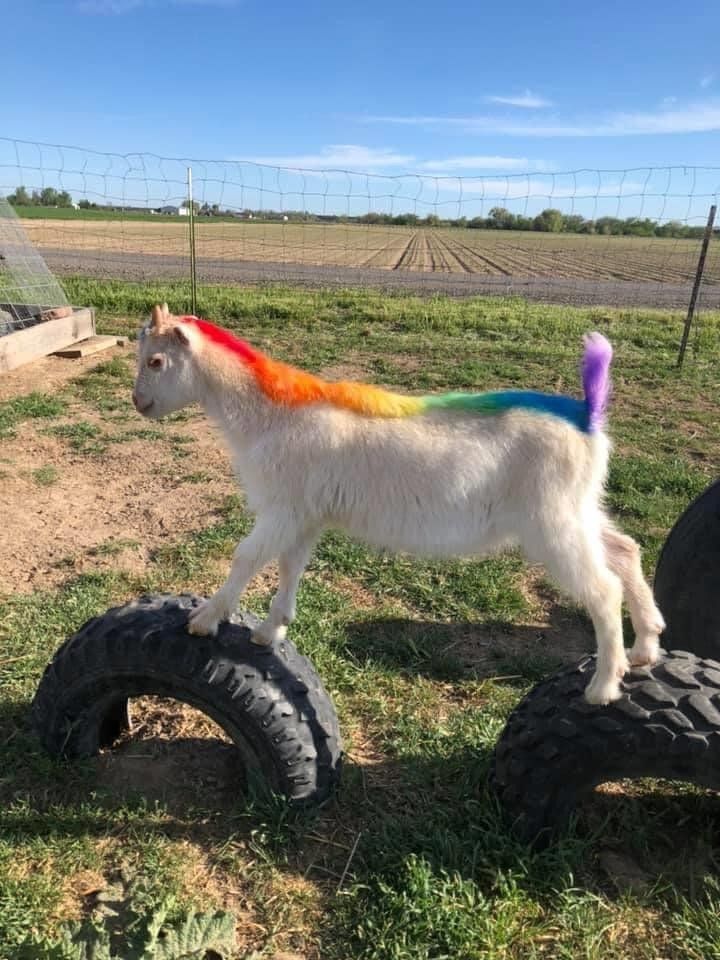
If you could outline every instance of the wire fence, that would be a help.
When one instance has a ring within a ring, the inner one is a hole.
[[[285,283],[318,286],[368,286],[422,293],[520,295],[549,302],[686,308],[691,294],[708,210],[720,193],[720,167],[678,166],[458,177],[413,174],[393,176],[321,169],[299,170],[241,160],[168,159],[151,153],[113,154],[79,148],[0,138],[0,191],[15,208],[10,217],[0,208],[0,257],[9,243],[12,222],[18,222],[29,242],[57,276],[77,275],[140,282],[170,278],[186,281],[188,301],[192,300],[191,272],[199,283]],[[720,244],[715,230],[707,250],[701,299],[704,307],[720,308]],[[188,192],[188,170],[192,177],[192,201]]]
[[[17,215],[6,199],[0,195],[0,337],[12,332],[32,326],[38,322],[43,311],[68,304],[64,289],[50,271],[43,258],[30,241]]]

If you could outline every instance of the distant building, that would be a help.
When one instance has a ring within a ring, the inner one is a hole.
[[[177,206],[171,205],[167,205],[156,208],[155,212],[159,214],[172,215],[178,215],[179,209]]]

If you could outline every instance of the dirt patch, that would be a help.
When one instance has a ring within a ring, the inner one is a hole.
[[[135,351],[134,346],[111,348],[101,353],[82,358],[68,359],[51,356],[43,358],[4,374],[0,379],[0,401],[35,392],[54,393],[73,379],[91,371],[100,364],[117,357],[134,357]]]
[[[332,584],[333,589],[340,593],[344,596],[351,602],[353,607],[359,610],[373,610],[378,608],[379,604],[378,598],[374,595],[359,582],[345,576],[340,577],[336,576]]]
[[[139,575],[147,566],[153,551],[213,522],[218,507],[228,495],[237,492],[227,456],[216,433],[204,419],[158,428],[186,438],[180,449],[190,454],[179,459],[171,441],[133,439],[109,444],[101,455],[87,455],[73,451],[66,442],[45,432],[47,425],[22,423],[16,438],[3,443],[3,534],[5,547],[0,554],[0,593],[28,592],[60,583],[73,573],[114,569]],[[54,483],[38,485],[35,471],[54,467]],[[106,433],[113,434],[113,426],[94,418]],[[193,475],[201,469],[204,482],[194,482]],[[92,422],[94,416],[80,417]]]
[[[154,697],[142,697],[129,702],[133,729],[113,750],[105,751],[97,761],[98,785],[117,795],[124,796],[140,794],[148,799],[166,802],[176,812],[186,813],[193,804],[201,802],[216,808],[227,808],[236,803],[244,785],[244,770],[239,751],[220,727],[204,714],[186,704],[170,699]]]
[[[367,369],[358,363],[344,362],[325,367],[321,370],[319,375],[324,379],[333,382],[343,381],[358,382],[365,382],[368,376]]]
[[[458,625],[459,634],[447,647],[462,663],[465,668],[480,675],[490,676],[499,671],[512,673],[514,664],[526,666],[536,661],[539,666],[549,659],[559,664],[571,664],[595,651],[595,640],[591,625],[578,613],[562,605],[556,593],[545,581],[542,570],[531,568],[522,580],[521,588],[532,612],[526,623],[517,625]]]

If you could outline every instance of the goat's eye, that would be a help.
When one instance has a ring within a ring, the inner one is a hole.
[[[157,369],[161,368],[163,363],[162,356],[156,355],[148,358],[147,364],[150,368]]]

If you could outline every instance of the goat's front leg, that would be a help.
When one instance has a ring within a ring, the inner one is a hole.
[[[296,598],[300,580],[308,562],[317,538],[316,532],[308,532],[300,537],[292,547],[280,554],[278,559],[279,573],[279,585],[271,604],[267,618],[253,633],[253,642],[263,645],[270,645],[285,638],[289,626],[296,617]]]
[[[189,614],[188,632],[199,635],[216,635],[220,622],[227,620],[235,609],[239,599],[252,577],[270,561],[280,554],[297,539],[297,530],[291,525],[285,525],[276,516],[258,519],[251,533],[235,549],[231,569],[227,580],[214,595]]]

